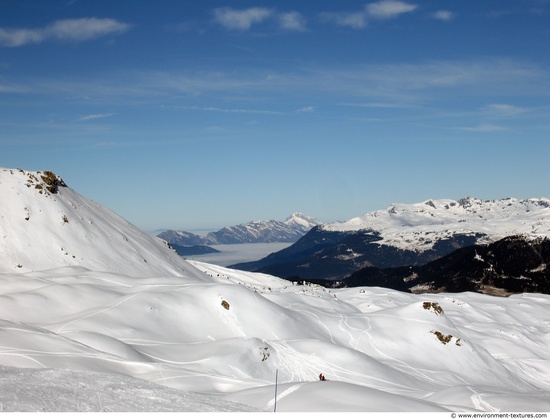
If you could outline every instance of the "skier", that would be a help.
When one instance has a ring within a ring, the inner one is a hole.
[[[319,377],[320,381],[326,381],[326,380],[325,376],[321,373],[320,375],[319,373]]]

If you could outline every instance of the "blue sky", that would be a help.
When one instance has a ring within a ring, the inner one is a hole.
[[[346,219],[389,206],[392,202],[413,203],[428,199],[474,197],[482,199],[550,197],[550,0],[418,1],[206,1],[1,0],[0,11],[0,167],[54,171],[82,195],[107,206],[141,228],[215,229],[252,220],[281,219],[298,210],[327,222]]]

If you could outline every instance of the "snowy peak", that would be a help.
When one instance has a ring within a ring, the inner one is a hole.
[[[305,233],[310,230],[314,227],[320,224],[319,220],[308,216],[300,212],[296,212],[287,217],[284,223],[295,230],[302,231]]]
[[[284,222],[273,220],[267,221],[259,220],[223,228],[218,231],[210,233],[202,238],[189,232],[170,230],[159,234],[158,236],[169,243],[182,246],[201,245],[239,244],[246,243],[292,243],[298,240],[312,228],[320,223],[319,221],[302,213],[297,212],[290,215]]]
[[[295,242],[305,234],[309,230],[308,226],[314,223],[313,219],[298,213],[294,213],[283,222],[274,220],[264,221],[254,221],[229,227],[225,227],[217,232],[209,233],[206,237],[207,244],[227,244],[254,243]]]
[[[369,230],[378,232],[383,238],[380,242],[402,248],[421,250],[429,248],[437,240],[459,234],[470,234],[481,233],[490,242],[506,237],[520,234],[538,237],[550,237],[550,200],[545,198],[519,200],[512,198],[493,200],[484,200],[468,197],[458,200],[442,199],[413,204],[392,204],[387,209],[371,212],[342,223],[325,224],[321,227],[327,231],[350,231]]]
[[[97,271],[106,271],[138,276],[151,275],[180,275],[189,266],[161,241],[145,233],[108,209],[87,199],[70,188],[60,177],[49,171],[27,171],[20,169],[0,169],[0,241],[3,251],[0,255],[0,272],[25,272],[49,269],[65,266],[78,266]]]

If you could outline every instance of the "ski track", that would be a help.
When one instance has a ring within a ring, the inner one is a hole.
[[[79,317],[66,323],[57,330],[57,334],[61,334],[63,329],[71,324],[94,316],[100,313],[105,312],[117,307],[134,298],[144,293],[146,291],[140,291],[135,293],[112,305],[93,312],[85,316]]]
[[[386,360],[384,361],[380,360],[380,362],[385,364],[400,371],[422,380],[426,382],[433,383],[437,383],[437,380],[429,377],[429,375],[425,374],[419,369],[411,366],[405,362],[398,359],[390,356],[384,352],[377,348],[376,343],[374,337],[367,331],[372,330],[372,326],[368,317],[364,317],[367,321],[368,325],[368,329],[364,332],[369,338],[369,342],[371,347]]]
[[[480,411],[488,412],[497,412],[500,411],[485,400],[484,399],[484,394],[476,392],[471,386],[467,386],[468,389],[473,393],[471,397],[472,402],[476,409]]]
[[[438,381],[429,377],[430,371],[424,372],[417,368],[415,368],[404,362],[388,355],[377,348],[374,338],[368,331],[372,329],[369,319],[366,315],[361,317],[367,321],[368,326],[368,330],[363,330],[348,324],[349,316],[345,314],[337,314],[340,319],[338,326],[340,330],[348,335],[350,339],[348,342],[352,349],[359,351],[357,352],[365,353],[364,351],[357,349],[359,342],[359,336],[368,335],[370,346],[387,360],[392,362],[385,362],[388,367],[397,369],[397,370],[427,382],[435,383]],[[385,384],[397,385],[410,391],[411,389],[405,386],[401,386],[395,383],[353,371],[340,368],[336,365],[329,362],[322,361],[318,363],[319,368],[325,371],[330,371],[336,378],[341,379],[340,375],[354,376],[371,380],[373,379]],[[329,328],[324,324],[316,314],[309,310],[295,310],[304,312],[316,318],[319,323],[328,330],[332,344],[336,344],[331,333]],[[342,326],[342,322],[350,329],[359,331],[358,337],[354,338],[353,334]],[[364,385],[364,381],[358,380],[352,380],[348,378],[344,381],[360,385]],[[423,323],[430,323],[424,320],[408,319]],[[392,388],[391,386],[387,387],[380,387],[380,389]],[[397,316],[385,315],[389,317],[398,318]]]
[[[275,351],[279,362],[279,369],[291,377],[289,381],[311,381],[317,379],[318,371],[326,365],[324,361],[314,354],[307,354],[297,351],[284,341],[274,341],[269,343]]]
[[[278,401],[279,401],[299,389],[302,385],[303,384],[295,384],[290,387],[281,393],[276,395],[278,396],[277,397],[272,399],[266,404],[266,408],[264,410],[270,409],[270,410],[274,408],[276,399]]]
[[[47,367],[34,358],[30,356],[19,353],[5,352],[1,352],[0,355],[10,357],[8,356],[24,358],[36,363],[37,364],[42,368],[46,368]],[[7,348],[10,349],[17,349],[15,348]]]
[[[318,315],[308,310],[302,309],[295,309],[296,312],[302,312],[310,315],[314,317],[321,326],[327,330],[329,336],[332,343],[335,344],[337,344],[336,343],[330,330],[320,319]]]

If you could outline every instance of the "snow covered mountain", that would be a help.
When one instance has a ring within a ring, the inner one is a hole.
[[[368,267],[384,268],[425,264],[463,247],[494,242],[505,237],[520,235],[530,238],[550,237],[550,200],[545,198],[521,200],[511,198],[491,201],[483,201],[472,197],[459,200],[431,200],[416,204],[394,204],[385,210],[372,212],[345,222],[319,225],[291,246],[256,262],[234,265],[235,268],[267,273],[286,278],[323,279],[340,280],[358,270]]]
[[[457,201],[445,199],[428,201],[415,204],[393,204],[385,210],[371,212],[342,223],[322,224],[321,229],[328,231],[355,231],[366,230],[375,231],[384,238],[377,243],[409,250],[424,251],[433,248],[437,242],[459,235],[478,235],[477,244],[490,243],[508,236],[523,235],[534,237],[550,237],[550,199],[542,198],[520,200],[512,198],[493,200],[483,200],[467,197]]]
[[[185,231],[170,230],[161,233],[157,236],[170,243],[182,246],[201,245],[239,244],[248,243],[292,243],[298,240],[312,228],[319,224],[319,220],[298,212],[292,214],[284,221],[254,221],[233,226],[223,228],[216,232],[208,233],[204,238]]]
[[[81,196],[52,173],[0,169],[0,246],[0,406],[3,411],[290,411],[415,411],[546,412],[550,410],[550,295],[522,294],[501,298],[472,293],[416,295],[380,288],[361,287],[333,290],[310,284],[300,285],[276,277],[183,260],[160,241],[148,236],[108,209]],[[330,381],[318,381],[320,372]]]

